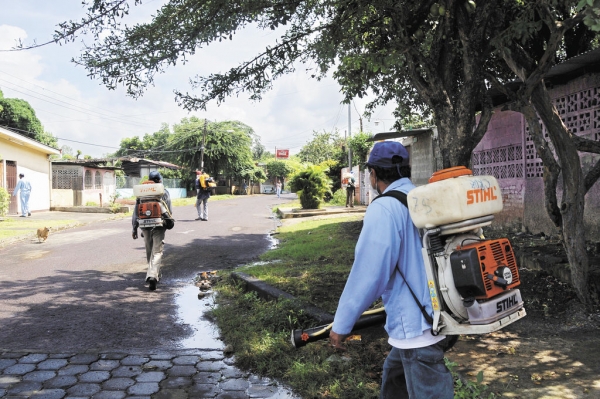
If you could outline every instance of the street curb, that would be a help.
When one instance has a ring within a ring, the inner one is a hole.
[[[277,211],[278,216],[283,219],[307,217],[329,215],[335,214],[354,213],[362,213],[366,212],[366,206],[355,206],[354,208],[336,207],[329,207],[313,210],[308,210],[293,208],[278,208]]]
[[[269,285],[263,281],[256,278],[240,272],[233,272],[231,275],[236,282],[243,284],[245,289],[251,291],[256,292],[260,298],[269,300],[283,298],[297,303],[299,302],[306,313],[320,324],[328,324],[333,322],[334,316],[327,312],[317,307],[310,305],[301,303],[302,302],[290,294],[279,289]]]
[[[114,214],[121,213],[127,213],[131,211],[132,206],[122,206],[114,211],[109,207],[101,207],[79,206],[72,207],[51,207],[49,211],[66,212],[93,213],[110,213]]]

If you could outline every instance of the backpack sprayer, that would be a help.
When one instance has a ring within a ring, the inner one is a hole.
[[[162,199],[165,189],[163,183],[155,183],[150,180],[140,185],[134,185],[133,190],[134,196],[136,196],[138,201],[138,207],[137,212],[139,227],[142,228],[146,228],[163,227],[164,223],[164,219],[170,219],[171,217],[168,207]]]
[[[508,239],[487,240],[483,237],[482,228],[491,224],[494,214],[501,212],[503,204],[499,184],[493,176],[473,176],[471,171],[463,166],[436,171],[427,184],[411,190],[407,196],[407,205],[415,227],[422,229],[424,265],[426,269],[428,286],[433,308],[432,334],[437,335],[483,334],[496,331],[526,316],[522,298],[519,290],[520,280],[514,252]],[[328,338],[332,324],[305,330],[293,330],[291,340],[296,349],[316,340]],[[365,312],[354,325],[354,330],[385,323],[385,314],[382,308]]]

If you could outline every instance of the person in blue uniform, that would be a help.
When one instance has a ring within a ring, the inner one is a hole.
[[[330,343],[335,349],[346,350],[344,340],[350,334],[355,323],[361,315],[375,301],[381,297],[386,311],[386,321],[385,328],[388,334],[388,341],[392,348],[384,363],[382,376],[381,399],[452,399],[454,395],[452,375],[444,364],[444,351],[449,343],[444,335],[434,336],[431,332],[432,327],[423,315],[417,302],[410,292],[412,290],[429,315],[434,314],[427,284],[426,271],[421,251],[422,243],[418,230],[414,225],[406,207],[394,197],[382,197],[369,205],[365,214],[363,225],[355,250],[355,260],[338,305],[330,335]],[[370,172],[370,184],[380,195],[392,189],[406,193],[415,187],[410,180],[409,153],[399,142],[385,141],[375,143],[366,165]]]
[[[23,173],[19,173],[19,180],[16,185],[13,192],[13,196],[17,197],[17,195],[20,190],[20,193],[21,217],[32,216],[29,207],[29,201],[31,190],[31,183],[25,178]]]

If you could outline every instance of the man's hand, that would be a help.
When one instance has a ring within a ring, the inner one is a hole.
[[[334,349],[342,351],[346,351],[347,349],[346,345],[344,344],[345,338],[346,340],[347,335],[342,335],[337,333],[332,330],[329,335],[329,340],[331,345]]]
[[[138,239],[138,235],[137,228],[136,228],[134,230],[133,228],[132,234],[132,238],[135,239],[133,240]]]

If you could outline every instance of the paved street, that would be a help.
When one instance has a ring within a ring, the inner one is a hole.
[[[162,278],[156,291],[150,292],[145,284],[145,253],[142,239],[132,240],[130,219],[99,218],[84,226],[51,233],[47,241],[39,244],[35,239],[22,240],[0,248],[0,398],[250,398],[291,398],[291,394],[274,382],[241,372],[233,366],[233,358],[225,355],[215,327],[204,318],[204,312],[212,306],[212,298],[197,299],[198,288],[193,285],[193,278],[201,271],[228,269],[249,262],[272,245],[268,235],[279,224],[270,211],[273,204],[289,202],[293,197],[279,199],[274,196],[257,195],[209,202],[209,222],[195,221],[197,211],[192,207],[176,207],[173,212],[177,222],[175,228],[167,232]],[[45,219],[59,216],[57,211],[31,216],[40,220],[41,228]],[[84,217],[70,213],[65,218]]]

